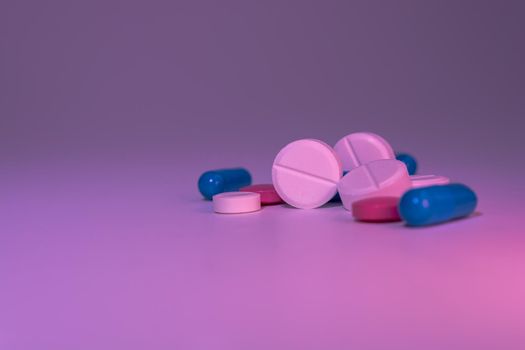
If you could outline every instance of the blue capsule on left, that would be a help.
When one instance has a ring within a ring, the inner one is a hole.
[[[200,192],[206,199],[211,200],[214,195],[225,192],[236,191],[243,187],[251,185],[252,179],[251,175],[248,170],[241,168],[231,168],[227,169],[222,169],[207,171],[200,176],[198,182],[198,188]]]

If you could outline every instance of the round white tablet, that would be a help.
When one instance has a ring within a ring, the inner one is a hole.
[[[446,177],[442,176],[430,175],[412,175],[410,177],[412,184],[412,188],[416,188],[425,187],[436,185],[445,185],[450,183],[450,179]]]
[[[261,202],[259,193],[247,192],[225,192],[213,196],[213,206],[216,213],[230,214],[245,213],[257,211],[261,209]]]
[[[272,174],[273,184],[280,197],[287,203],[292,206],[303,209],[320,207],[329,201],[337,193],[337,184],[342,175],[342,168],[340,160],[332,148],[324,142],[313,139],[302,139],[291,143],[284,147],[277,155],[274,161],[272,169]]]
[[[377,134],[365,132],[360,132],[347,135],[337,142],[334,149],[340,158],[343,166],[343,170],[348,171],[376,160],[387,159],[395,159],[395,155],[393,150],[389,143],[383,138]]]
[[[373,197],[399,197],[411,187],[411,183],[406,166],[401,161],[395,160],[377,160],[361,166],[351,171],[342,178],[338,186],[339,193],[345,208],[351,212],[353,202],[363,199]]]

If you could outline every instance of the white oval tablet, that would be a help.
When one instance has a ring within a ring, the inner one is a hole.
[[[340,158],[343,166],[343,170],[348,171],[376,160],[387,159],[395,159],[395,155],[393,150],[389,143],[383,138],[377,134],[364,132],[350,134],[344,137],[335,144],[334,149]]]
[[[307,209],[308,208],[316,208],[325,204],[334,196],[337,191],[337,184],[342,175],[342,168],[340,160],[332,148],[324,142],[313,139],[302,139],[291,143],[286,146],[277,154],[272,167],[272,174],[273,184],[280,197],[287,203],[297,208]]]
[[[390,160],[377,160],[361,166],[352,170],[341,179],[338,186],[339,193],[345,208],[351,211],[352,203],[358,200],[373,197],[400,197],[406,191],[411,188],[411,182],[405,164],[397,160]]]
[[[247,192],[225,192],[213,196],[213,205],[215,213],[231,214],[252,212],[257,211],[261,209],[261,202],[259,193]]]
[[[411,175],[410,179],[412,183],[412,188],[418,188],[431,186],[436,185],[445,185],[449,183],[450,183],[450,179],[446,177],[442,176],[430,175]]]

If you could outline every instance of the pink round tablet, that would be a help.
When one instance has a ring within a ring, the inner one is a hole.
[[[225,192],[213,196],[213,206],[216,213],[230,214],[245,213],[257,211],[261,209],[261,201],[259,193],[247,192]]]
[[[416,188],[425,187],[436,185],[445,185],[449,183],[450,183],[450,179],[446,177],[442,176],[430,175],[412,175],[410,177],[412,184],[412,188]]]
[[[260,196],[262,205],[266,205],[279,204],[284,202],[277,192],[272,184],[255,184],[257,185],[252,185],[241,188],[240,191],[245,192],[251,192],[258,193]]]
[[[395,155],[393,150],[389,143],[383,138],[377,134],[364,132],[350,134],[339,140],[334,147],[335,152],[339,155],[343,166],[343,170],[349,171],[358,167],[369,163],[376,160],[387,159],[395,159]]]
[[[359,200],[372,197],[399,197],[412,186],[405,164],[397,160],[377,160],[361,166],[352,170],[341,179],[338,186],[339,193],[345,209],[352,210],[352,203]]]
[[[352,203],[352,214],[356,220],[367,222],[388,222],[401,221],[401,219],[398,210],[399,197],[373,197],[357,201]]]
[[[339,158],[331,147],[325,143],[321,141],[313,139],[302,139],[291,143],[286,146],[277,154],[272,167],[272,178],[276,191],[283,200],[290,205],[299,208],[316,208],[321,206],[328,202],[337,192],[337,184],[341,177],[342,173],[342,167]]]

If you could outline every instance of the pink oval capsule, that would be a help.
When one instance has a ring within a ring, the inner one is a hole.
[[[239,190],[242,192],[251,192],[258,193],[260,196],[262,205],[272,205],[279,204],[284,202],[277,192],[272,184],[255,184],[257,185],[252,185],[244,187]]]
[[[390,222],[401,221],[398,209],[399,197],[373,197],[357,201],[352,204],[352,215],[356,220],[366,222]]]

